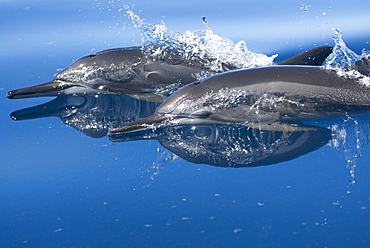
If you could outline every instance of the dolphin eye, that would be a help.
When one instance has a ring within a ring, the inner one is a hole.
[[[201,83],[201,81],[199,80],[194,82],[193,81],[193,85],[197,85]]]
[[[90,55],[88,56],[90,57],[94,57],[98,54],[95,53]]]

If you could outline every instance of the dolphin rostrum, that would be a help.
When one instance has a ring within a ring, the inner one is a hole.
[[[256,129],[274,131],[306,131],[312,128],[300,125],[300,120],[336,117],[351,114],[362,114],[370,111],[370,88],[348,77],[340,77],[335,70],[327,70],[321,67],[303,66],[272,66],[232,71],[215,75],[203,80],[184,86],[168,98],[158,107],[153,115],[142,120],[134,122],[110,129],[108,134],[112,135],[172,125],[217,123],[226,124],[239,124]]]
[[[216,73],[202,66],[202,61],[189,63],[181,57],[181,55],[174,52],[168,54],[165,60],[154,59],[142,51],[141,47],[130,47],[106,50],[86,56],[78,60],[64,70],[55,75],[53,80],[47,83],[15,90],[8,92],[7,97],[13,99],[46,96],[74,95],[91,94],[125,94],[133,97],[137,99],[155,102],[162,102],[168,95],[182,86],[192,82],[196,80],[196,75],[202,72],[208,72],[210,75]],[[331,47],[324,46],[309,50],[277,64],[311,65],[321,65],[325,59],[332,51]],[[230,65],[225,65],[225,70],[238,69]]]

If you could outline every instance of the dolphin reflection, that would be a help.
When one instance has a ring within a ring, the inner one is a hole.
[[[200,163],[218,166],[228,166],[232,167],[253,166],[272,164],[287,161],[317,149],[328,142],[332,137],[329,129],[315,127],[311,130],[295,132],[285,132],[263,131],[239,125],[189,125],[169,126],[152,130],[150,129],[143,131],[127,133],[108,137],[114,142],[144,139],[157,139],[162,146],[188,161],[195,163]],[[59,117],[63,123],[76,129],[91,137],[98,138],[105,136],[109,128],[136,121],[151,115],[159,104],[155,103],[137,100],[126,95],[88,95],[74,96],[60,96],[48,103],[12,112],[11,117],[15,120],[22,120],[47,117]]]
[[[141,119],[153,114],[156,108],[160,104],[135,99],[126,95],[69,95],[65,96],[60,96],[50,102],[36,106],[15,111],[10,115],[13,120],[23,120],[47,117],[59,117],[62,122],[84,133],[89,136],[97,138],[104,137],[107,133],[109,128]]]
[[[161,128],[153,131],[144,131],[110,136],[111,141],[116,142],[146,139],[153,139],[158,140],[161,145],[182,158],[193,163],[202,164],[206,164],[223,167],[249,167],[274,164],[290,160],[315,150],[326,144],[332,137],[330,130],[322,127],[316,127],[312,130],[308,131],[294,132],[283,132],[263,131],[238,125],[184,125],[180,126],[173,126]]]

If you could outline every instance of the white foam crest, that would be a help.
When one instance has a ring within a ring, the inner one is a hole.
[[[355,81],[368,87],[370,87],[370,77],[362,74],[358,71],[356,69],[344,68],[334,68],[338,76],[354,80]]]
[[[175,63],[187,63],[192,65],[202,67],[217,72],[227,71],[233,69],[268,66],[273,64],[273,60],[277,55],[270,57],[266,55],[252,52],[248,50],[245,41],[240,41],[235,44],[232,40],[226,38],[214,33],[205,22],[205,30],[195,31],[187,31],[183,33],[177,33],[167,28],[166,24],[162,21],[158,24],[152,24],[146,22],[126,6],[126,12],[128,17],[132,22],[135,28],[140,30],[142,37],[142,44],[144,51],[148,53],[153,59],[157,59],[169,61]]]

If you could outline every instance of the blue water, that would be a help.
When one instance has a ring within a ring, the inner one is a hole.
[[[357,162],[355,185],[348,185],[350,175],[345,170],[347,164],[343,150],[326,146],[293,160],[273,165],[250,168],[223,168],[200,164],[195,164],[179,159],[163,165],[162,149],[156,140],[113,143],[107,138],[92,138],[64,124],[56,117],[19,121],[13,121],[9,116],[12,111],[48,102],[54,98],[40,98],[9,101],[5,96],[9,90],[50,81],[59,68],[64,68],[80,57],[106,48],[130,46],[140,42],[140,34],[134,29],[121,30],[125,22],[130,22],[116,12],[124,1],[109,2],[84,0],[80,1],[46,2],[0,1],[0,64],[0,94],[1,145],[0,182],[0,247],[370,247],[370,151],[368,146]],[[369,24],[361,20],[369,19],[370,2],[362,0],[348,7],[348,1],[331,1],[307,7],[287,1],[267,2],[262,6],[260,2],[188,1],[181,2],[153,1],[149,3],[136,3],[135,10],[142,10],[140,15],[152,22],[164,20],[170,28],[180,32],[204,28],[200,16],[206,16],[214,31],[237,41],[244,38],[250,50],[271,55],[278,53],[281,60],[295,54],[302,50],[325,44],[333,45],[331,28],[339,26],[348,47],[360,55],[362,48],[370,49]]]

